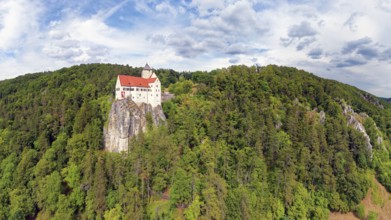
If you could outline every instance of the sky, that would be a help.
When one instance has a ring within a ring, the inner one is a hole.
[[[208,70],[242,64],[263,66],[272,64],[297,67],[325,78],[334,79],[352,85],[381,97],[391,97],[391,0],[216,0],[58,0],[0,0],[0,80],[12,78],[28,73],[51,71],[61,68],[86,63],[113,63],[141,67],[147,63],[154,68],[168,68],[180,71]]]

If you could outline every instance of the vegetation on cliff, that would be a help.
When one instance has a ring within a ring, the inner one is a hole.
[[[126,66],[103,64],[91,64],[65,68],[54,72],[31,74],[0,82],[0,219],[22,219],[29,216],[41,219],[207,219],[304,219],[327,219],[330,210],[346,212],[352,210],[366,194],[370,184],[369,173],[374,172],[381,183],[391,191],[391,164],[390,160],[391,116],[390,104],[353,87],[330,80],[326,80],[294,68],[273,66],[259,67],[234,66],[209,72],[192,72],[180,73],[170,70],[156,70],[163,86],[175,94],[175,98],[162,104],[167,118],[166,125],[158,127],[148,126],[148,132],[139,134],[131,144],[129,154],[108,153],[102,150],[103,128],[107,120],[117,74],[137,75],[141,69]],[[366,113],[368,117],[360,118],[371,141],[372,153],[367,148],[363,134],[348,125],[342,106],[347,104],[357,113]]]

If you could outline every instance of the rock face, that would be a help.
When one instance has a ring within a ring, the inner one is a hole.
[[[364,113],[358,114],[355,112],[354,111],[351,106],[344,104],[342,105],[343,109],[343,113],[345,116],[347,120],[348,125],[351,126],[358,131],[362,133],[365,139],[366,145],[370,153],[370,157],[372,158],[372,149],[373,147],[371,143],[370,142],[370,138],[365,129],[362,123],[359,119],[364,119],[368,117],[369,116]]]
[[[117,100],[112,104],[107,125],[104,129],[104,142],[105,150],[112,152],[119,152],[123,151],[128,152],[128,148],[130,139],[137,134],[146,130],[147,122],[147,115],[150,114],[153,122],[156,126],[166,120],[161,106],[153,107],[149,104],[141,103],[143,104],[138,105],[130,99],[123,99],[121,100]]]
[[[322,124],[324,124],[326,120],[326,115],[324,111],[320,111],[319,115],[320,117],[319,118],[319,122]]]
[[[384,107],[380,102],[380,100],[376,97],[372,95],[367,93],[363,93],[362,95],[361,93],[361,97],[365,100],[372,104],[373,104],[382,109],[384,109]]]

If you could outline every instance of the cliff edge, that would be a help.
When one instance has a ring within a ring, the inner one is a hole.
[[[149,104],[141,103],[143,104],[138,105],[130,99],[124,99],[120,100],[115,100],[112,105],[109,115],[108,123],[104,130],[104,142],[105,150],[112,152],[119,152],[123,151],[128,152],[128,148],[130,139],[141,131],[144,132],[147,126],[147,115],[150,114],[152,118],[153,123],[157,125],[166,119],[161,106],[153,107]]]

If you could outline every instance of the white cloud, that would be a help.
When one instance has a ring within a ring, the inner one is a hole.
[[[215,12],[220,10],[224,8],[224,1],[208,0],[193,0],[190,5],[193,7],[195,7],[200,15],[201,16],[206,16],[212,14],[216,13]]]
[[[178,14],[184,13],[185,12],[183,8],[181,7],[179,7],[177,8],[173,6],[166,2],[162,2],[158,4],[157,4],[155,8],[159,13],[163,13],[165,14],[167,13],[175,17],[179,15]]]
[[[30,34],[34,34],[36,32],[38,24],[37,25],[36,19],[40,11],[36,4],[30,1],[18,0],[13,1],[2,1],[0,4],[0,50],[10,50],[17,49]]]
[[[129,2],[129,0],[125,0],[123,1],[111,8],[107,9],[100,10],[94,17],[98,19],[99,20],[103,21],[110,17],[111,16],[118,11],[122,7]]]
[[[317,10],[316,16],[307,16],[303,13],[300,5],[281,4],[277,10],[270,11],[269,15],[274,14],[275,19],[271,19],[271,27],[280,27],[270,30],[273,34],[268,41],[271,49],[268,53],[268,60],[281,65],[285,65],[296,66],[313,72],[324,77],[331,78],[363,88],[380,96],[391,96],[390,85],[387,90],[383,79],[389,77],[387,71],[374,72],[373,66],[381,66],[385,69],[390,67],[390,57],[388,61],[381,61],[382,57],[388,57],[387,52],[391,45],[390,39],[385,39],[388,25],[384,22],[391,17],[384,12],[379,11],[377,6],[373,2],[363,1],[347,2],[349,1],[329,1],[327,10]],[[308,38],[308,42],[291,39],[286,37],[289,33],[291,25],[298,25],[302,20],[310,23],[312,28],[316,31],[316,39]],[[361,38],[367,38],[372,39],[373,43],[355,49],[353,54],[351,53],[342,54],[343,49],[347,47],[347,43]],[[283,38],[285,44],[277,45],[275,40]],[[354,18],[349,20],[352,16],[352,12],[357,14]],[[384,85],[381,90],[376,85]],[[294,46],[299,51],[293,51]],[[316,9],[316,7],[312,7],[310,2],[311,9]],[[286,48],[280,49],[280,47],[289,46]],[[316,58],[314,61],[308,58]],[[365,12],[361,12],[364,8]],[[368,83],[369,78],[371,83]]]

